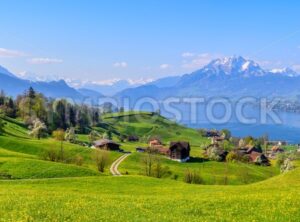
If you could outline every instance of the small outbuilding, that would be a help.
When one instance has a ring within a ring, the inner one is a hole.
[[[138,142],[139,141],[139,137],[135,135],[131,135],[127,137],[127,141],[130,142]]]
[[[179,141],[177,142],[172,142],[170,143],[169,152],[170,159],[181,162],[185,162],[190,159],[190,144],[187,142],[183,141]]]
[[[97,148],[107,150],[119,151],[120,149],[120,144],[117,143],[111,140],[107,139],[99,139],[101,140],[94,141],[93,145]]]

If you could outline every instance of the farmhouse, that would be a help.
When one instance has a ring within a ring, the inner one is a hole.
[[[179,142],[171,142],[170,144],[169,151],[169,155],[171,159],[177,161],[182,162],[186,162],[190,157],[190,144],[187,142],[181,141],[177,141]]]
[[[98,140],[93,142],[93,143],[96,148],[107,150],[120,150],[120,144],[117,143],[111,140],[105,139],[102,139]]]
[[[258,152],[257,152],[254,151],[250,153],[249,156],[250,161],[256,164],[261,165],[270,165],[268,158],[263,154]]]
[[[158,139],[153,139],[149,141],[149,147],[161,146],[162,144],[162,142]]]

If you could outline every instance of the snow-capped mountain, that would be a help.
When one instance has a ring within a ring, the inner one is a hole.
[[[107,96],[111,96],[123,90],[130,88],[134,88],[148,83],[154,80],[150,79],[143,79],[133,80],[129,79],[125,80],[119,79],[111,79],[104,81],[84,81],[67,79],[67,83],[73,87],[79,89],[87,89],[92,90]]]
[[[239,98],[244,96],[265,97],[274,97],[278,96],[283,97],[295,97],[300,94],[300,76],[294,71],[290,69],[280,69],[269,71],[264,69],[257,63],[251,60],[246,59],[240,56],[234,56],[214,60],[202,68],[192,73],[183,75],[172,84],[167,85],[167,87],[159,87],[160,82],[165,82],[165,78],[157,80],[150,85],[146,85],[131,89],[127,89],[116,95],[119,98],[127,97],[135,99],[138,99],[142,96],[151,96],[152,98],[163,99],[172,96],[184,97],[195,96],[197,97],[202,96],[208,97],[217,96],[224,96],[232,98]]]
[[[255,62],[251,60],[247,60],[244,58],[240,56],[236,57],[237,56],[232,56],[214,60],[207,65],[201,69],[201,71],[208,74],[209,75],[237,75],[246,77],[251,76],[262,76],[266,74],[266,72]]]
[[[278,68],[280,69],[274,69],[270,70],[270,73],[283,75],[291,77],[295,77],[299,75],[297,72],[289,68],[280,68],[282,69]]]

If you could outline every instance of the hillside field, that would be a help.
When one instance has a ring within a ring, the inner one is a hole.
[[[110,175],[109,168],[112,162],[123,154],[118,152],[109,152],[109,161],[104,173],[99,173],[90,157],[94,149],[64,142],[64,147],[70,160],[80,153],[85,162],[80,166],[70,163],[61,163],[42,160],[40,155],[44,150],[54,147],[59,147],[60,143],[51,138],[37,140],[29,137],[27,128],[18,120],[5,118],[5,133],[0,138],[0,221],[130,221],[273,221],[299,221],[300,215],[300,172],[298,168],[288,173],[279,175],[279,170],[276,166],[264,167],[239,163],[223,163],[203,160],[201,154],[203,145],[210,143],[208,139],[202,138],[196,130],[186,128],[161,117],[148,113],[124,113],[103,116],[103,125],[94,129],[103,132],[108,129],[113,130],[113,137],[116,141],[119,135],[138,135],[139,137],[155,135],[159,135],[167,145],[171,140],[189,140],[192,146],[192,161],[187,163],[179,163],[166,159],[162,159],[162,165],[168,167],[171,174],[160,179],[142,176],[142,159],[145,154],[135,152],[135,148],[139,146],[147,146],[146,142],[121,142],[121,148],[132,153],[118,168],[125,176],[115,177]],[[187,184],[183,182],[184,173],[187,168],[199,172],[204,181],[202,185]],[[88,135],[80,135],[79,139],[88,143]],[[225,175],[227,180],[227,185],[223,185]]]

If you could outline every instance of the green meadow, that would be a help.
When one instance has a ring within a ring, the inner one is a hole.
[[[110,175],[109,166],[123,153],[115,152],[109,152],[109,160],[104,173],[99,173],[91,157],[93,149],[86,147],[65,142],[63,146],[70,160],[79,154],[84,160],[80,166],[72,162],[60,163],[43,160],[40,155],[47,149],[60,147],[60,143],[51,138],[43,139],[33,139],[28,136],[28,131],[21,121],[5,118],[5,133],[0,138],[0,221],[130,221],[281,221],[300,221],[300,172],[298,168],[288,173],[279,175],[279,170],[274,164],[269,167],[265,167],[241,163],[224,163],[206,160],[202,158],[203,147],[210,142],[207,138],[202,138],[196,130],[186,128],[159,116],[148,113],[107,114],[103,118],[103,124],[94,129],[102,133],[108,129],[112,131],[115,141],[120,134],[144,136],[159,135],[165,144],[173,140],[189,140],[192,147],[190,163],[178,163],[162,157],[161,164],[169,169],[169,174],[160,179],[143,176],[143,165],[142,160],[146,154],[134,152],[136,147],[147,146],[146,142],[121,142],[122,149],[133,153],[120,164],[119,169],[123,176],[117,177]],[[187,169],[197,171],[204,181],[201,185],[189,184],[183,182],[184,173]],[[88,142],[88,135],[79,135],[79,141]]]

